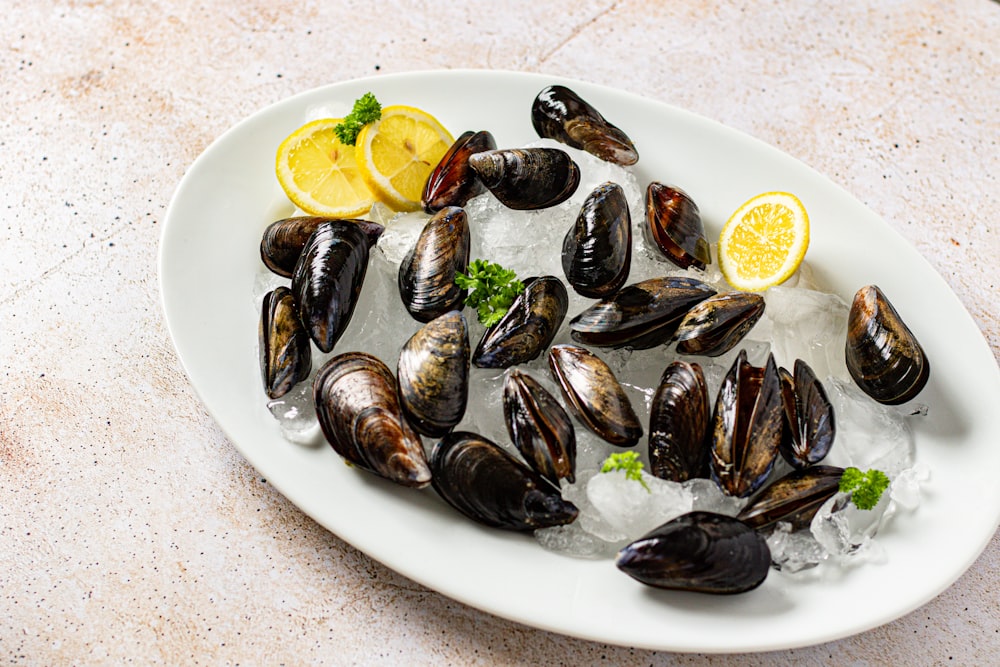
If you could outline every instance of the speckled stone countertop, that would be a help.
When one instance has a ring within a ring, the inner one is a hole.
[[[381,73],[448,68],[488,68],[538,72],[602,83],[685,108],[749,133],[807,163],[851,192],[916,247],[950,285],[1000,357],[1000,49],[1000,3],[988,0],[703,3],[699,2],[438,2],[427,12],[404,2],[153,0],[149,2],[5,0],[2,15],[0,170],[0,659],[5,664],[821,664],[994,664],[1000,655],[1000,542],[996,538],[957,583],[929,604],[883,627],[826,645],[762,655],[728,656],[677,655],[601,645],[538,631],[466,607],[399,576],[321,528],[278,493],[245,461],[205,411],[180,366],[163,322],[156,266],[161,226],[168,202],[187,166],[230,125],[268,104],[318,85]]]

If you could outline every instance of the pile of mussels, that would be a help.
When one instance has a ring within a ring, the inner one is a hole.
[[[620,186],[608,182],[591,191],[563,243],[562,261],[566,282],[580,295],[599,300],[568,323],[576,345],[550,345],[568,313],[568,291],[560,277],[533,276],[505,315],[472,350],[462,308],[466,293],[454,280],[469,264],[470,231],[464,204],[487,188],[504,206],[522,210],[548,208],[568,199],[579,185],[579,168],[566,152],[553,148],[498,149],[489,131],[461,135],[427,179],[422,205],[432,215],[398,269],[399,295],[409,314],[424,324],[401,349],[395,376],[384,362],[362,351],[334,355],[315,376],[313,393],[318,420],[328,442],[349,464],[409,487],[432,486],[448,504],[481,524],[523,531],[568,524],[579,510],[560,495],[559,480],[574,481],[576,443],[571,416],[612,445],[635,447],[644,432],[624,390],[607,364],[587,347],[644,349],[676,341],[678,353],[718,356],[735,347],[763,314],[764,300],[758,293],[719,292],[690,277],[661,277],[628,284],[633,231],[627,202]],[[835,439],[835,418],[824,388],[805,361],[797,360],[792,371],[777,367],[771,355],[762,367],[752,366],[741,350],[712,403],[700,365],[675,360],[665,369],[651,406],[648,443],[652,474],[672,481],[709,477],[729,496],[751,499],[737,517],[696,510],[666,523],[618,552],[617,567],[651,586],[734,594],[759,586],[772,562],[764,535],[779,520],[801,528],[837,489],[842,469],[819,464]],[[370,249],[384,229],[378,223],[302,216],[278,220],[266,229],[259,249],[268,269],[292,281],[266,294],[261,311],[259,353],[265,389],[274,400],[311,374],[311,344],[329,353],[350,322],[365,276]],[[881,404],[898,404],[913,398],[927,381],[928,365],[923,350],[879,288],[870,285],[857,291],[849,315],[845,363],[858,386]],[[572,91],[555,85],[538,94],[530,112],[537,133],[625,167],[639,159],[631,139]],[[646,239],[679,267],[703,268],[712,260],[697,206],[682,190],[655,182],[646,189]],[[524,371],[507,371],[502,401],[508,432],[524,462],[481,435],[453,430],[466,411],[470,367],[510,368],[545,354],[563,403]],[[769,478],[779,455],[794,471],[774,481]],[[420,436],[437,440],[428,457]]]

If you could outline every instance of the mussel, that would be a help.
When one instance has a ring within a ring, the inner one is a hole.
[[[540,137],[550,138],[575,148],[584,150],[603,160],[626,166],[634,164],[638,161],[638,154],[633,143],[623,131],[609,122],[592,106],[581,98],[573,91],[563,86],[555,85],[544,88],[535,98],[531,112],[533,127]]]
[[[575,432],[571,419],[555,397],[530,375],[511,369],[504,380],[503,395],[503,406],[506,426],[512,441],[529,465],[557,486],[561,478],[565,478],[571,483],[575,482],[576,439]]]
[[[707,384],[700,365],[683,361],[674,361],[665,370],[651,402],[648,447],[651,473],[656,477],[682,483],[690,478],[708,477],[708,429],[711,415]]]
[[[771,555],[765,539],[752,528],[736,518],[703,511],[695,511],[680,516],[666,523],[625,547],[617,555],[615,564],[619,569],[642,583],[659,588],[719,594],[734,594],[752,590],[765,580],[771,564]]]
[[[923,349],[914,335],[882,292],[876,285],[861,287],[856,293],[849,313],[846,349],[846,365],[853,379],[862,390],[876,401],[888,405],[897,405],[913,399],[925,387],[929,374],[929,362]]]
[[[793,471],[769,485],[755,497],[753,501],[740,512],[738,518],[753,528],[764,528],[778,521],[789,522],[796,530],[808,526],[818,509],[838,491],[843,468],[831,466],[813,466],[808,468]]]
[[[833,443],[836,431],[833,407],[822,385],[809,365],[801,359],[796,359],[794,366],[794,376],[784,369],[780,369],[784,413],[790,436],[782,439],[779,450],[785,460],[795,468],[802,469],[817,463],[827,455]]]
[[[627,395],[611,369],[603,360],[584,348],[572,345],[556,345],[549,349],[549,366],[552,376],[559,385],[566,402],[570,409],[585,426],[609,443],[621,447],[633,447],[642,435],[642,427]]]
[[[296,384],[307,378],[312,368],[310,337],[302,325],[290,288],[280,286],[265,295],[263,302],[259,327],[259,359],[265,391],[272,400],[284,395]]]
[[[564,238],[562,250],[562,264],[567,280],[576,292],[588,298],[603,298],[616,292],[626,281],[631,267],[632,237],[631,222],[628,203],[621,186],[607,181],[593,190],[585,200],[573,225]]]
[[[433,213],[447,206],[464,207],[468,200],[484,191],[484,187],[468,163],[469,157],[475,153],[496,149],[496,144],[491,132],[483,130],[478,132],[467,131],[458,137],[431,173],[426,182],[422,194],[421,203],[424,210],[429,213]]]
[[[646,223],[643,228],[646,241],[659,249],[666,258],[681,268],[693,267],[704,270],[706,266],[711,263],[711,253],[697,205],[684,191],[656,182],[651,182],[647,188],[645,197]]]
[[[488,526],[519,531],[527,531],[571,523],[579,513],[577,507],[562,498],[557,487],[486,438],[470,432],[454,431],[449,433],[433,448],[430,458],[433,487],[448,504],[472,519]]]
[[[420,438],[404,417],[398,399],[396,380],[387,366],[374,356],[360,352],[349,352],[332,357],[320,370],[314,380],[313,393],[318,420],[325,437],[337,453],[351,464],[402,485],[412,487],[425,487],[431,480],[431,474]]]
[[[299,257],[307,241],[312,234],[322,223],[336,221],[353,223],[361,227],[365,233],[370,247],[375,245],[384,228],[381,224],[365,220],[349,219],[342,220],[319,216],[299,216],[279,220],[269,225],[263,233],[260,248],[260,255],[263,263],[274,273],[283,277],[291,277]]]
[[[451,311],[425,324],[411,336],[400,352],[397,368],[399,395],[404,414],[418,432],[431,437],[440,437],[460,422],[465,412],[468,398],[470,344],[464,315],[458,311]]]
[[[322,222],[310,237],[299,258],[292,276],[292,289],[300,316],[313,341],[322,352],[330,352],[349,324],[363,284],[369,256],[369,241],[362,227],[352,222],[341,221]]]
[[[401,262],[398,275],[398,285],[401,298],[410,315],[422,322],[427,322],[451,310],[460,308],[467,292],[454,283],[456,275],[468,269],[471,237],[466,213],[459,207],[445,207],[433,216],[425,225],[415,244]]]
[[[568,199],[578,188],[580,176],[579,167],[565,151],[553,148],[524,148],[520,149],[503,149],[480,152],[470,155],[468,162],[481,181],[500,202],[509,208],[520,210],[534,210],[554,206]]]
[[[550,345],[566,315],[568,307],[568,294],[563,282],[552,276],[525,279],[525,289],[515,300],[501,320],[486,330],[473,355],[472,361],[478,368],[505,368],[537,358]]]
[[[677,342],[676,350],[682,354],[710,356],[719,356],[730,350],[740,342],[761,317],[765,308],[765,299],[759,294],[748,292],[730,292],[714,295],[692,307],[685,315],[678,326],[674,337]]]

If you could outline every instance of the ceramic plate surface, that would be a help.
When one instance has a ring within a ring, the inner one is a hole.
[[[663,650],[718,652],[779,649],[820,643],[870,629],[906,614],[945,590],[969,567],[994,534],[1000,517],[1000,410],[1000,373],[983,337],[954,294],[918,253],[871,211],[826,178],[774,148],[717,123],[667,105],[608,88],[546,76],[486,71],[450,71],[393,75],[339,83],[297,95],[252,115],[221,136],[191,165],[175,193],[164,224],[160,258],[161,290],[167,321],[182,364],[205,405],[237,448],[281,493],[330,531],[398,572],[445,595],[488,612],[535,627],[586,639]],[[917,460],[927,463],[933,473],[918,511],[898,514],[880,537],[886,561],[847,569],[835,578],[795,580],[774,571],[758,590],[738,596],[719,597],[650,589],[621,574],[610,561],[576,560],[544,551],[529,537],[483,528],[453,512],[428,491],[411,492],[348,468],[329,447],[302,447],[285,441],[265,408],[256,357],[258,306],[251,297],[259,267],[259,237],[282,195],[273,173],[278,143],[301,124],[311,105],[327,105],[346,114],[355,98],[370,90],[386,104],[410,104],[430,111],[457,135],[467,129],[490,129],[500,146],[516,146],[535,140],[528,109],[538,90],[555,82],[570,86],[633,137],[642,157],[634,169],[640,184],[660,180],[682,186],[700,206],[710,236],[716,235],[730,212],[755,193],[778,189],[796,193],[809,209],[813,230],[808,260],[819,283],[848,300],[861,285],[878,283],[905,317],[931,358],[931,379],[919,400],[931,406],[931,415],[915,425]]]

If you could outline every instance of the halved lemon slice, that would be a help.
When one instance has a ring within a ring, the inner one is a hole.
[[[785,192],[768,192],[753,197],[738,208],[727,221],[720,235],[718,251],[721,272],[729,284],[738,290],[761,291],[783,282],[793,275],[803,260],[809,241],[809,219],[803,204],[795,195]]]
[[[313,215],[349,218],[361,215],[370,209],[376,199],[362,178],[357,165],[355,146],[345,145],[336,136],[333,129],[343,119],[320,119],[302,126],[286,138],[279,147],[276,158],[276,175],[287,196],[302,210]]]
[[[378,200],[398,211],[413,211],[419,208],[422,191],[428,176],[454,142],[453,137],[433,116],[417,108],[400,105],[383,107],[380,120],[365,126],[359,133],[356,144],[358,164],[361,175]]]

